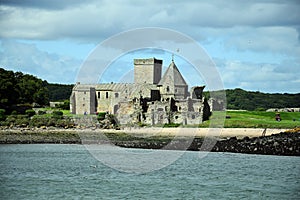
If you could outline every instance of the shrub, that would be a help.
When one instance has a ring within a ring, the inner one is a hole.
[[[15,110],[14,109],[11,113],[11,115],[17,115],[19,113]]]
[[[59,110],[56,110],[52,112],[52,116],[53,115],[63,116],[63,112]]]
[[[27,116],[28,115],[9,115],[5,118],[7,119],[1,123],[1,125],[6,126],[11,126],[9,125],[18,126],[27,126],[29,124],[29,120]]]
[[[147,125],[141,122],[138,122],[138,126],[140,127],[144,127],[147,126]]]
[[[38,115],[42,115],[46,114],[46,111],[40,110],[38,110]]]
[[[12,109],[13,109],[12,113],[13,115],[20,114],[25,114],[26,110],[28,110],[32,109],[32,106],[29,104],[21,104],[19,105],[13,106]]]
[[[20,118],[18,118],[16,119],[14,124],[17,126],[24,127],[28,126],[30,121],[28,118],[24,117]]]
[[[61,120],[57,120],[56,125],[56,127],[67,127],[69,125],[69,121],[65,119],[59,119]]]
[[[0,121],[0,126],[9,126],[10,124],[6,121]]]
[[[30,109],[29,109],[25,111],[25,114],[29,116],[27,117],[31,117],[35,115],[36,114],[34,110]]]
[[[162,127],[169,128],[167,127],[171,128],[174,127],[178,127],[182,124],[175,123],[171,123],[169,124],[164,124],[164,126]]]
[[[61,111],[56,111],[58,110],[52,112],[52,117],[58,119],[62,119],[63,115],[63,112]]]
[[[261,107],[259,107],[254,110],[256,111],[266,111],[266,109]]]
[[[106,112],[99,112],[97,118],[99,121],[104,120],[106,115]]]
[[[69,110],[70,108],[70,101],[68,100],[66,100],[62,103],[64,104],[59,104],[54,107],[65,110]]]
[[[32,127],[36,127],[47,126],[48,122],[48,118],[40,117],[34,117],[30,120],[29,125]]]
[[[4,121],[6,121],[8,125],[14,125],[14,124],[16,120],[16,116],[12,115],[8,115],[10,116],[7,116],[6,120]]]
[[[4,121],[6,118],[5,114],[5,110],[4,109],[0,109],[0,121]]]
[[[47,122],[47,126],[56,126],[57,119],[53,118],[49,118]]]

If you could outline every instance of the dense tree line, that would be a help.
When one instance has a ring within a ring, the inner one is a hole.
[[[250,111],[257,110],[265,110],[271,108],[291,108],[296,107],[294,108],[300,107],[300,93],[295,94],[291,94],[283,93],[285,94],[275,93],[275,94],[256,92],[246,91],[239,88],[235,89],[229,89],[225,90],[226,93],[227,109],[248,110]],[[209,93],[205,91],[205,96],[209,98]],[[214,96],[217,96],[217,92],[216,92]]]
[[[7,70],[0,68],[0,109],[4,109],[9,112],[17,109],[17,107],[25,107],[29,108],[34,103],[41,106],[45,106],[49,105],[49,101],[56,101],[69,99],[72,89],[73,85],[68,85],[52,84],[38,78],[32,75],[26,74],[21,73],[23,72],[15,72]]]
[[[48,83],[31,75],[20,73],[22,72],[16,72],[4,70],[3,68],[0,68],[0,108],[5,109],[10,109],[13,105],[24,104],[29,104],[36,103],[40,105],[44,105],[48,104],[49,100],[48,90],[46,86]]]
[[[64,100],[69,99],[72,91],[73,85],[59,84],[57,84],[49,83],[47,86],[49,93],[49,100],[52,101],[60,101]]]

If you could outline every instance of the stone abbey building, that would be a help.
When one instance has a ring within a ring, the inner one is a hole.
[[[193,86],[188,92],[188,85],[179,71],[173,60],[162,77],[162,65],[163,61],[155,58],[148,59],[134,59],[134,83],[112,83],[96,84],[90,85],[77,83],[74,87],[70,99],[70,105],[71,113],[76,114],[94,114],[98,112],[107,112],[115,115],[119,123],[126,125],[141,123],[150,125],[174,123],[179,123],[184,125],[191,124],[198,124],[207,119],[210,114],[210,109],[206,99],[201,95],[205,86]]]

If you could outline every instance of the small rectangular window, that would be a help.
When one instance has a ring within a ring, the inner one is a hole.
[[[100,98],[100,92],[98,92],[98,98]]]
[[[108,92],[106,92],[106,98],[108,98]]]

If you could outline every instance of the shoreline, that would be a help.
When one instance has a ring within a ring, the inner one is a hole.
[[[246,128],[181,128],[127,128],[122,130],[102,129],[89,128],[81,129],[35,128],[15,128],[11,129],[0,129],[0,144],[113,144],[121,147],[130,148],[158,149],[179,150],[225,152],[273,155],[300,156],[300,128],[294,129],[294,131],[285,131],[288,129],[270,129],[265,131],[265,136],[261,136],[264,129]],[[207,143],[207,138],[213,144],[206,147]]]
[[[179,128],[181,127],[174,128],[161,128],[153,127],[149,128],[141,127],[135,128],[127,127],[119,130],[113,129],[101,129],[93,127],[85,128],[58,128],[54,127],[32,128],[22,128],[14,127],[12,128],[0,129],[0,144],[3,143],[3,135],[17,134],[19,136],[34,135],[38,135],[45,136],[53,134],[55,136],[61,136],[57,134],[68,134],[72,135],[76,134],[80,135],[84,135],[84,133],[92,133],[99,134],[103,133],[112,134],[126,134],[131,136],[146,137],[202,137],[200,138],[209,137],[213,137],[219,139],[227,139],[232,137],[236,137],[238,139],[242,139],[245,137],[253,138],[254,137],[259,137],[263,135],[268,136],[290,130],[291,129],[279,129],[247,128]]]
[[[222,138],[233,137],[241,138],[246,137],[257,137],[262,136],[262,134],[265,129],[261,128],[183,128],[177,127],[179,128],[139,128],[135,129],[131,128],[126,128],[119,131],[122,131],[128,134],[130,134],[134,133],[138,131],[141,134],[157,135],[170,136],[184,136],[207,137],[218,137]],[[282,132],[289,130],[290,129],[273,129],[269,128],[271,129],[266,129],[265,136],[270,136],[270,135]]]

